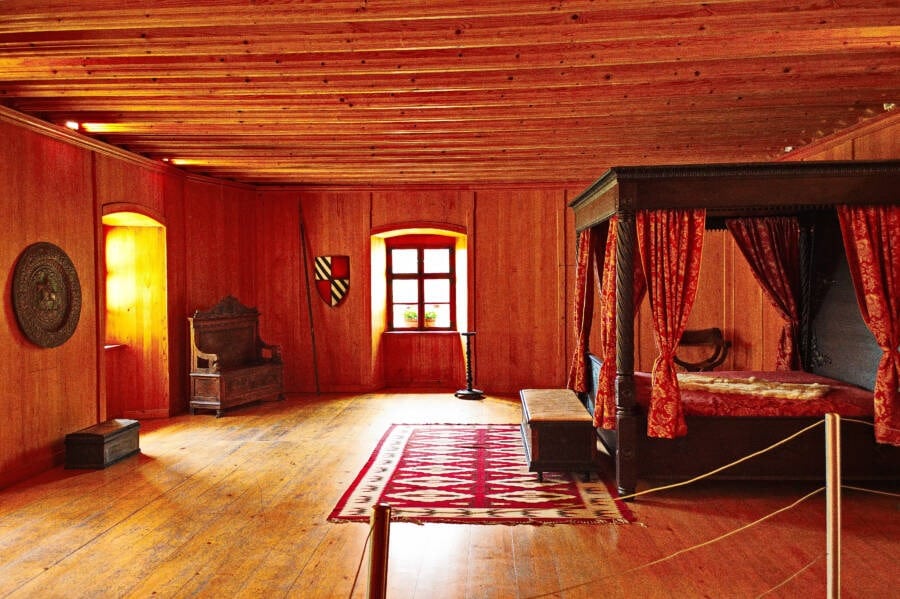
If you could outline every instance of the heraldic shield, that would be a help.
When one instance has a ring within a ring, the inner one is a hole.
[[[315,280],[316,288],[321,298],[332,307],[339,305],[345,298],[348,292],[350,283],[349,256],[343,255],[319,256],[314,258]]]

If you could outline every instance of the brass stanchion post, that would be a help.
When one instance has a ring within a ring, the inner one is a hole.
[[[840,418],[837,414],[829,413],[826,417],[826,557],[827,561],[826,572],[827,581],[826,588],[826,598],[831,599],[836,599],[840,598],[841,520],[841,508],[840,501],[841,497],[840,444]]]
[[[368,599],[385,599],[386,594],[388,567],[390,517],[391,509],[389,505],[383,504],[374,505],[370,521],[371,533]]]

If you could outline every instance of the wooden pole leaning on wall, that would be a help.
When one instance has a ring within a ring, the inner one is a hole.
[[[841,521],[841,472],[840,417],[836,414],[828,413],[826,417],[826,550],[827,567],[826,571],[827,581],[826,590],[828,599],[836,599],[840,597]]]
[[[368,592],[367,599],[386,599],[386,594],[388,568],[389,538],[391,509],[389,505],[383,504],[374,505],[370,520],[371,536]]]
[[[313,370],[316,394],[320,394],[321,390],[320,387],[317,351],[311,294],[311,288],[308,259],[311,253],[308,249],[309,241],[306,232],[301,204],[299,208],[299,220],[300,232],[301,252],[303,264],[306,293],[307,312],[309,321]]]

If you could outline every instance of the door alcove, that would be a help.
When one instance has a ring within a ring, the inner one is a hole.
[[[164,225],[152,217],[134,212],[113,212],[103,215],[105,284],[105,350],[106,418],[162,418],[169,415],[169,367],[166,254],[166,230]]]

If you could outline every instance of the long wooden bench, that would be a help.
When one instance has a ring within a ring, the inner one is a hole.
[[[590,480],[590,472],[596,470],[598,461],[597,439],[591,416],[573,391],[568,389],[522,389],[520,393],[522,412],[521,430],[529,471],[538,472],[538,480],[543,480],[543,471],[585,472],[585,480]]]

